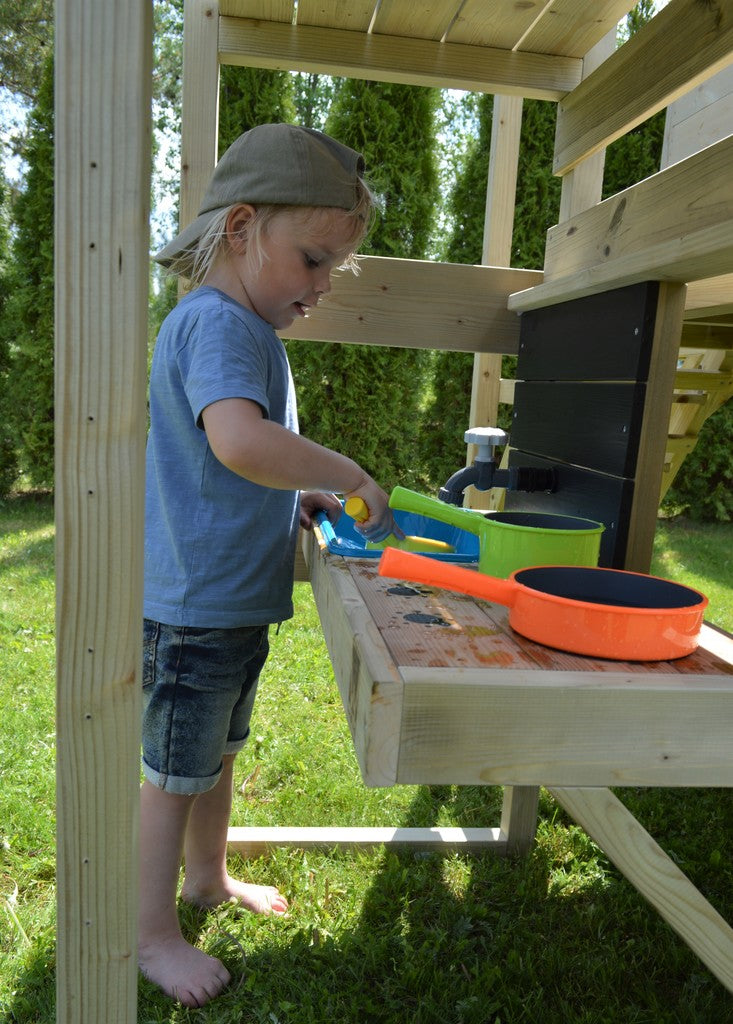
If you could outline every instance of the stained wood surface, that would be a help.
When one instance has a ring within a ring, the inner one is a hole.
[[[380,646],[397,673],[388,708],[378,706],[379,724],[372,715],[374,688],[363,678],[366,717],[359,719],[358,748],[378,758],[382,746],[390,751],[390,769],[399,784],[595,785],[733,785],[733,763],[730,757],[729,724],[733,710],[733,642],[716,655],[702,646],[689,657],[667,662],[627,662],[582,657],[531,642],[511,629],[506,608],[448,591],[379,577],[373,561],[324,556],[325,587],[329,578],[342,588],[344,572],[350,577],[362,608],[351,608],[363,634],[368,622],[379,632]],[[344,649],[340,661],[348,664],[352,638],[340,632],[335,643]],[[383,775],[378,763],[369,765],[370,778]]]

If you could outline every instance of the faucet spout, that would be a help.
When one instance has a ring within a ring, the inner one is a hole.
[[[478,490],[486,490],[491,487],[496,463],[492,462],[477,462],[454,473],[439,490],[439,499],[449,504],[462,507],[464,498],[464,493],[467,487],[472,485]]]

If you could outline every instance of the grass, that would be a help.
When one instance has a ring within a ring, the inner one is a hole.
[[[376,851],[317,853],[287,850],[233,868],[258,881],[277,881],[292,902],[288,920],[260,919],[225,908],[206,913],[181,908],[186,934],[226,962],[235,977],[231,989],[199,1012],[174,1006],[146,981],[140,980],[138,1021],[142,1024],[320,1024],[362,1022],[434,1024],[720,1024],[733,1020],[733,998],[609,863],[603,853],[542,791],[537,843],[530,856],[517,862],[492,856],[430,855]],[[4,1024],[51,1024],[55,1019],[53,523],[50,499],[27,496],[0,505],[0,930],[0,1021]],[[253,740],[238,762],[233,824],[482,825],[498,823],[501,791],[493,787],[401,787],[368,791],[361,782],[308,585],[296,586],[297,616],[275,635],[253,723]],[[733,790],[621,790],[618,794],[726,919],[733,921]],[[679,520],[659,524],[653,571],[701,588],[711,597],[710,618],[733,630],[732,526],[700,525]]]

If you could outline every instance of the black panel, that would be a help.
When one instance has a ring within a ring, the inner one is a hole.
[[[509,466],[526,466],[556,469],[558,484],[556,493],[506,491],[505,506],[506,511],[527,511],[578,516],[604,523],[605,529],[601,537],[599,565],[610,568],[624,568],[634,484],[633,480],[601,474],[517,451],[510,451]]]
[[[658,282],[645,282],[523,313],[521,317],[517,378],[525,380],[647,380],[649,368],[658,294]]]
[[[629,477],[635,473],[643,408],[645,385],[628,383],[532,382],[518,381],[516,385],[513,416],[510,439],[512,447],[563,462],[618,476]]]

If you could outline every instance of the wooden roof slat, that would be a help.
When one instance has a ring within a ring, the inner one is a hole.
[[[466,0],[446,37],[446,41],[472,45],[496,47],[511,50],[529,29],[537,17],[536,4],[517,4],[515,0],[497,0],[493,3],[488,3],[484,0]]]
[[[519,50],[523,52],[537,52],[582,58],[589,50],[624,18],[634,5],[627,0],[594,0],[593,4],[585,0],[552,0],[519,43]]]
[[[333,28],[366,33],[370,26],[378,0],[349,0],[348,4],[340,0],[298,0],[296,25],[302,25]]]
[[[452,0],[448,2],[437,0],[382,0],[373,27],[373,33],[424,39],[441,40],[453,21],[461,6],[460,0]]]
[[[225,16],[251,18],[291,24],[294,19],[295,5],[294,0],[219,0],[218,6],[219,14]]]

